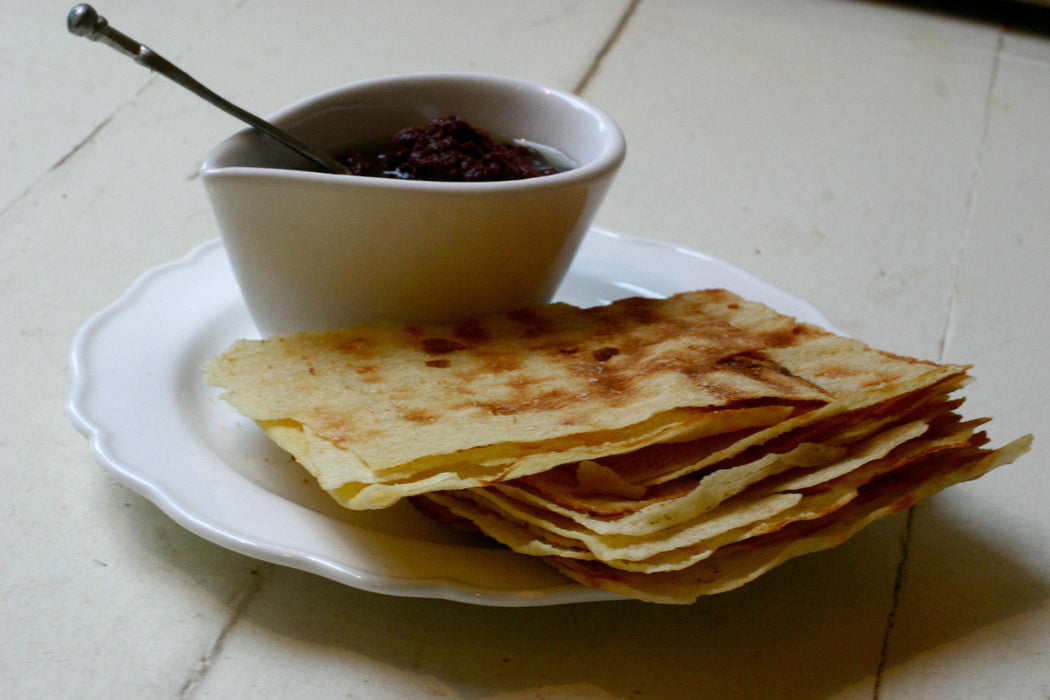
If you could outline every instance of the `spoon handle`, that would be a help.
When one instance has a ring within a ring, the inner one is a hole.
[[[265,120],[228,101],[212,91],[181,69],[146,46],[111,27],[106,19],[99,15],[89,4],[79,4],[70,11],[67,20],[68,29],[72,34],[101,42],[130,57],[136,62],[168,78],[231,115],[245,122],[286,146],[296,151],[327,171],[339,174],[348,174],[348,169],[332,157],[304,143]]]

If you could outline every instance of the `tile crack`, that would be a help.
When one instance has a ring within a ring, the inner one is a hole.
[[[991,67],[982,114],[982,122],[977,144],[967,197],[965,217],[961,239],[956,254],[954,270],[947,306],[947,311],[939,342],[939,361],[945,362],[952,341],[956,320],[956,308],[960,276],[972,235],[976,215],[979,185],[984,153],[990,129],[991,114],[999,72],[1001,58],[1005,43],[1005,31],[1000,29]]]
[[[875,673],[875,680],[872,695],[872,700],[880,700],[883,680],[888,663],[891,640],[896,621],[905,572],[906,563],[909,555],[914,513],[914,508],[908,510],[903,531],[901,537],[901,551],[896,570],[892,592],[890,609],[888,613],[877,665]]]
[[[611,33],[597,53],[581,79],[573,89],[573,93],[582,94],[598,71],[605,57],[616,43],[642,0],[631,0]]]
[[[187,700],[193,697],[221,654],[227,638],[239,622],[244,611],[258,593],[274,568],[271,564],[252,571],[248,584],[238,591],[230,603],[232,612],[213,642],[201,657],[189,676],[175,696],[176,700]]]

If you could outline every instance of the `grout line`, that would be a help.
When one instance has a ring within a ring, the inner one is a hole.
[[[939,344],[939,361],[944,363],[952,340],[955,323],[958,283],[968,247],[973,234],[973,224],[976,216],[977,196],[984,153],[989,132],[989,126],[995,89],[998,79],[1001,56],[1005,45],[1005,30],[1000,28],[986,92],[982,120],[982,126],[977,145],[966,206],[966,218],[964,223],[962,239],[956,253],[955,268],[947,308],[947,313]]]
[[[49,168],[47,172],[53,172],[62,167],[65,163],[93,140],[115,117],[117,113],[112,113],[92,129],[85,137]]]
[[[226,639],[241,619],[244,611],[261,589],[274,569],[274,565],[260,563],[260,567],[250,572],[251,578],[246,586],[234,596],[231,602],[232,612],[209,649],[202,655],[198,663],[176,695],[176,700],[192,698],[222,652]]]
[[[947,306],[947,313],[939,344],[939,362],[945,362],[955,324],[955,316],[959,277],[969,242],[973,232],[973,224],[976,214],[977,194],[984,152],[989,132],[990,115],[999,72],[1000,60],[1005,46],[1005,29],[1000,29],[987,87],[982,118],[982,126],[977,146],[966,207],[966,217],[963,229],[963,236],[956,254],[956,265]],[[914,518],[914,507],[908,510],[901,542],[901,551],[893,587],[890,612],[887,617],[875,678],[872,700],[880,700],[883,680],[887,668],[891,638],[895,625],[910,547]]]
[[[0,211],[0,219],[4,215],[32,192],[41,180],[58,169],[93,140],[116,116],[116,111],[104,119],[91,130],[85,137],[45,171],[41,176],[31,183],[19,194],[13,197]]]
[[[51,173],[63,166],[66,162],[87,145],[106,127],[115,119],[118,114],[130,104],[141,97],[151,86],[157,82],[157,75],[150,71],[150,76],[129,98],[91,130],[85,137],[49,168],[47,172]]]
[[[883,678],[888,662],[890,642],[895,625],[900,597],[909,552],[914,514],[914,508],[908,510],[903,531],[901,537],[901,551],[895,575],[890,608],[886,621],[878,662],[875,673],[875,679],[872,694],[872,700],[879,700]]]
[[[133,93],[131,97],[120,105],[86,134],[84,138],[74,146],[41,174],[38,178],[31,183],[19,194],[13,197],[0,211],[0,219],[19,202],[28,196],[40,183],[45,178],[55,172],[95,139],[118,115],[122,110],[141,96],[157,80],[157,76],[151,72],[151,76]]]
[[[642,0],[631,0],[611,33],[592,61],[586,72],[572,91],[577,94],[582,94],[598,71],[605,57],[620,38],[625,28]]]
[[[134,92],[130,98],[118,106],[112,113],[93,128],[86,136],[31,183],[20,193],[12,197],[9,202],[0,209],[0,218],[27,196],[37,187],[41,180],[57,170],[86,146],[126,107],[140,97],[153,85],[158,82],[158,75],[150,69],[148,76],[140,87]],[[238,0],[227,17],[240,10],[249,0]],[[174,61],[179,64],[186,51],[177,54]],[[192,45],[185,50],[192,51]],[[204,36],[212,32],[208,31],[203,33]]]

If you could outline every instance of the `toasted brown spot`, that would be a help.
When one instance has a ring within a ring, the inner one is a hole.
[[[473,405],[494,415],[515,415],[530,411],[548,411],[562,409],[573,404],[576,400],[576,396],[569,392],[559,389],[544,391],[539,391],[532,393],[525,391],[519,391],[517,396],[507,401],[495,402],[472,402]]]
[[[420,410],[416,410],[403,413],[402,416],[405,420],[415,423],[432,423],[439,417],[435,414],[427,411]]]
[[[485,326],[479,319],[465,321],[456,325],[452,329],[452,334],[456,337],[470,344],[479,344],[491,340],[491,334]]]
[[[523,309],[509,312],[506,318],[524,327],[521,334],[525,337],[538,337],[544,335],[548,330],[551,324],[550,320],[536,309]]]
[[[538,380],[527,376],[522,376],[518,377],[515,377],[508,382],[508,386],[520,391],[524,389],[536,386],[539,382]]]
[[[521,358],[510,355],[500,355],[494,354],[481,357],[483,363],[484,371],[492,373],[508,372],[520,369],[523,363]]]
[[[773,367],[773,363],[744,355],[737,355],[720,360],[719,364],[727,368],[750,377],[757,378],[763,376],[763,371]]]
[[[354,368],[355,373],[360,376],[361,381],[371,384],[377,384],[385,381],[385,374],[377,367],[373,365],[361,365]],[[346,389],[350,390],[349,385]]]
[[[605,362],[617,355],[620,354],[619,348],[607,346],[598,349],[593,352],[594,359],[600,362]]]
[[[602,396],[611,401],[613,397],[627,395],[631,387],[631,382],[620,375],[615,373],[601,373],[596,379],[595,386],[598,387]]]
[[[426,338],[422,340],[422,345],[424,352],[431,355],[446,354],[460,350],[464,350],[466,346],[454,340],[443,338]]]
[[[369,357],[374,355],[375,351],[374,343],[370,340],[366,338],[358,336],[344,339],[336,347],[337,351],[352,355],[363,357]]]
[[[433,368],[448,368],[451,364],[450,360],[446,359],[436,359],[434,360],[429,360],[425,362],[425,366]]]

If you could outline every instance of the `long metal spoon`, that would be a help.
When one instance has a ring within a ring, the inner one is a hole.
[[[67,27],[72,34],[103,43],[130,57],[138,63],[170,79],[228,113],[245,122],[328,171],[339,174],[349,174],[348,169],[331,156],[306,144],[269,122],[233,104],[210,90],[179,68],[146,46],[109,26],[108,21],[87,4],[77,4],[70,12],[67,19]]]

